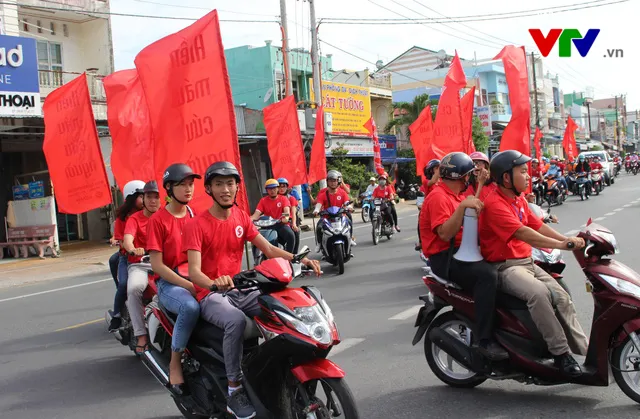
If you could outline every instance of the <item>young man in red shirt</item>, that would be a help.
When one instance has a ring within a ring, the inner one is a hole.
[[[581,374],[581,369],[570,353],[570,348],[578,354],[586,355],[588,343],[585,335],[577,319],[575,309],[569,295],[554,279],[534,263],[531,257],[532,246],[567,250],[569,243],[573,243],[577,249],[584,247],[584,240],[576,237],[566,237],[545,224],[531,212],[523,194],[527,189],[529,178],[527,164],[530,158],[515,150],[508,150],[499,153],[493,157],[490,171],[499,186],[498,191],[487,198],[484,211],[481,216],[479,233],[482,253],[486,261],[492,263],[499,271],[501,290],[527,302],[532,319],[545,340],[558,368],[564,373],[574,377]],[[553,302],[562,321],[561,323],[555,315]]]
[[[343,188],[339,187],[340,183],[339,179],[341,177],[338,171],[334,170],[329,170],[327,174],[327,188],[321,190],[318,194],[316,201],[317,202],[313,212],[314,216],[317,216],[321,210],[325,210],[330,207],[341,207],[350,199],[348,194]],[[318,254],[321,250],[321,234],[322,236],[321,224],[322,220],[319,220],[316,227],[316,234],[317,242],[316,251]],[[356,245],[355,241],[352,236],[351,241],[352,246]],[[349,218],[351,225],[351,232],[353,232],[352,221],[350,215]],[[349,212],[353,209],[349,208]]]
[[[439,277],[446,278],[459,285],[468,293],[472,293],[475,301],[476,323],[475,336],[478,343],[478,351],[491,360],[502,360],[508,357],[508,353],[493,340],[493,331],[495,315],[495,303],[498,280],[497,270],[483,261],[470,263],[459,261],[452,257],[459,247],[462,239],[462,227],[465,209],[469,208],[479,212],[483,209],[483,202],[473,196],[464,197],[463,193],[467,187],[470,173],[475,169],[474,162],[463,152],[454,152],[445,156],[440,165],[440,181],[426,199],[420,214],[420,231],[423,255],[429,259],[432,271]]]
[[[264,197],[260,200],[254,214],[250,217],[254,221],[258,220],[262,215],[267,216],[280,221],[274,228],[278,236],[278,242],[284,247],[287,252],[292,253],[295,245],[295,236],[289,224],[290,216],[290,200],[286,197],[278,193],[279,182],[275,179],[268,179],[265,183],[265,188],[267,191],[268,196]]]
[[[255,416],[255,409],[250,403],[242,384],[241,360],[246,316],[254,317],[260,313],[258,297],[262,294],[258,291],[242,293],[236,290],[223,294],[209,292],[213,284],[221,291],[227,291],[234,286],[232,277],[241,271],[244,245],[247,241],[258,248],[269,258],[279,257],[289,260],[293,260],[293,255],[268,243],[258,232],[252,222],[250,217],[236,206],[236,197],[240,182],[240,176],[234,165],[228,162],[216,162],[208,168],[205,177],[205,191],[213,198],[214,204],[208,211],[197,216],[186,228],[183,249],[188,254],[189,276],[196,288],[203,319],[223,329],[225,333],[223,344],[224,360],[228,381],[228,412],[240,418],[250,418]],[[304,258],[302,262],[320,275],[320,263]]]
[[[140,355],[148,349],[147,331],[144,320],[144,308],[142,302],[142,296],[148,284],[148,272],[151,268],[150,264],[141,262],[142,256],[146,253],[147,239],[147,227],[151,216],[158,211],[160,204],[159,190],[156,181],[150,181],[143,186],[143,210],[137,212],[128,218],[125,226],[123,246],[128,255],[127,306],[133,327],[134,335],[137,340],[135,350],[136,355]]]
[[[390,214],[395,228],[397,232],[400,232],[397,219],[397,213],[395,207],[395,192],[392,186],[388,184],[388,176],[385,174],[383,174],[378,176],[378,187],[375,188],[372,197],[387,200],[389,201],[386,207]]]

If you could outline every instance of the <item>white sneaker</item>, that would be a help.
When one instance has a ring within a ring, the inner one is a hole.
[[[351,245],[352,247],[356,247],[357,245],[356,241],[353,239],[351,239]]]
[[[316,244],[315,252],[317,253],[321,253],[321,246],[319,243],[317,246]]]

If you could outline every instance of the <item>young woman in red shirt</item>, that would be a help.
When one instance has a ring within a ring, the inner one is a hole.
[[[489,159],[487,155],[477,151],[470,154],[469,156],[474,163],[476,170],[471,173],[469,187],[466,192],[466,195],[470,195],[475,196],[479,186],[479,171],[485,171],[485,175],[482,177],[486,179],[480,192],[479,199],[484,202],[485,198],[493,191],[497,188],[496,187],[489,175]]]
[[[270,217],[276,220],[280,220],[280,223],[275,225],[274,228],[278,236],[278,241],[284,248],[288,252],[292,253],[295,245],[295,236],[289,224],[290,218],[290,200],[286,197],[278,193],[279,183],[276,179],[268,179],[265,183],[265,188],[268,195],[264,197],[260,200],[254,214],[250,217],[254,221],[258,220],[263,215]]]
[[[395,192],[392,186],[388,184],[388,177],[385,173],[378,176],[378,187],[375,188],[373,194],[373,199],[378,198],[388,200],[389,202],[386,208],[390,212],[396,231],[400,232],[397,219],[397,213],[395,207]]]
[[[298,209],[299,202],[291,193],[291,188],[289,188],[289,181],[285,178],[278,178],[279,188],[278,190],[280,195],[282,195],[289,199],[290,203],[290,220],[289,225],[294,233],[295,237],[295,243],[293,251],[294,255],[298,253],[300,240],[300,234],[299,223],[300,225],[298,214],[299,210]]]
[[[148,347],[148,341],[144,318],[144,308],[142,302],[142,296],[148,284],[148,271],[152,268],[148,262],[142,263],[141,258],[146,253],[147,229],[150,217],[160,208],[160,199],[158,187],[156,181],[150,181],[143,187],[143,210],[135,213],[128,219],[125,227],[123,247],[128,255],[127,303],[136,341],[135,355],[141,355]]]
[[[223,350],[225,367],[228,380],[228,412],[240,418],[250,418],[255,416],[255,410],[242,387],[242,377],[241,362],[246,316],[257,316],[261,311],[258,303],[259,291],[246,293],[233,290],[223,294],[209,291],[214,284],[220,292],[227,291],[234,287],[232,277],[242,269],[242,259],[245,241],[257,247],[269,258],[277,257],[292,260],[294,255],[270,244],[259,234],[248,214],[237,207],[236,198],[241,180],[239,173],[233,164],[226,162],[216,162],[209,167],[205,175],[205,191],[213,198],[213,207],[198,216],[186,227],[182,249],[188,254],[189,276],[195,285],[197,299],[200,303],[202,318],[224,330]],[[305,258],[301,262],[311,268],[319,275],[320,269],[319,263]]]
[[[155,274],[161,277],[157,280],[158,296],[161,304],[168,310],[177,315],[172,337],[172,351],[169,372],[170,391],[179,396],[188,394],[183,375],[181,360],[191,334],[199,318],[200,310],[199,304],[195,299],[196,291],[192,283],[175,272],[176,268],[187,261],[186,256],[182,251],[183,232],[187,223],[194,215],[188,204],[192,200],[194,189],[194,179],[202,178],[185,164],[173,164],[167,168],[163,176],[163,186],[171,200],[169,204],[157,211],[149,221],[147,237],[147,249],[150,254],[151,266]]]
[[[124,233],[126,222],[130,216],[143,209],[143,190],[145,183],[139,180],[134,180],[126,183],[123,189],[123,195],[126,201],[117,209],[117,217],[114,226],[114,233],[110,243],[114,244],[119,241],[120,245],[120,250],[109,259],[110,268],[117,288],[115,293],[113,310],[110,311],[111,319],[108,330],[113,331],[117,330],[122,325],[121,312],[127,298],[128,268],[127,254],[123,247]],[[117,255],[117,261],[113,260]]]

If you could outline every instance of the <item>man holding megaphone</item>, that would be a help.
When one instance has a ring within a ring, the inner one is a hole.
[[[427,197],[420,213],[419,224],[423,255],[428,258],[434,274],[457,284],[464,290],[474,295],[477,326],[476,335],[478,343],[478,351],[491,360],[500,360],[508,358],[508,353],[492,339],[494,325],[496,292],[498,285],[498,273],[494,267],[478,258],[469,258],[480,261],[465,261],[454,255],[461,247],[463,221],[465,217],[465,210],[469,209],[479,213],[483,208],[483,204],[477,196],[463,196],[469,184],[469,176],[476,168],[471,158],[463,152],[454,152],[445,156],[440,163],[439,172],[441,180]],[[487,170],[476,171],[481,186],[488,177]],[[477,254],[477,241],[473,245]],[[477,219],[474,227],[477,233]]]

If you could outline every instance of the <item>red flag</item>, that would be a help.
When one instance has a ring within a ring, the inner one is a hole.
[[[528,80],[526,58],[524,49],[509,45],[503,48],[502,50],[494,59],[502,59],[508,86],[511,109],[511,119],[503,133],[500,145],[500,151],[513,149],[519,151],[528,156],[531,154],[530,145],[530,108]]]
[[[274,177],[286,177],[291,185],[300,185],[306,182],[306,165],[294,96],[290,95],[279,102],[267,106],[263,111],[265,128],[267,134],[268,150],[271,161]]]
[[[132,180],[140,180],[147,181],[155,178],[153,162],[153,144],[147,104],[137,71],[132,69],[116,72],[104,78],[103,83],[107,98],[107,108],[108,124],[112,139],[111,167],[117,183],[122,186]]]
[[[466,146],[464,150],[466,154],[469,154],[476,151],[472,135],[473,112],[475,95],[475,85],[462,98],[460,102],[461,104],[462,120],[463,136]]]
[[[154,163],[156,178],[160,183],[163,172],[170,164],[181,162],[187,164],[196,172],[202,175],[210,164],[219,161],[228,161],[234,164],[242,175],[241,162],[232,97],[220,31],[217,11],[214,10],[191,25],[144,48],[136,57],[135,63],[147,102],[154,141]],[[213,203],[204,191],[203,180],[196,180],[195,195],[190,205],[198,211],[205,211]],[[249,212],[246,189],[241,187],[237,197],[239,207]]]
[[[99,142],[85,73],[75,79],[50,93],[46,99],[43,108],[44,113],[45,133],[43,148],[53,186],[57,204],[60,212],[70,214],[80,214],[107,205],[111,202],[111,193]]]
[[[578,126],[573,119],[569,115],[567,122],[566,128],[564,133],[563,142],[563,148],[565,152],[569,158],[575,157],[578,153],[577,152],[577,146],[575,138],[575,131],[577,130]]]
[[[430,105],[427,105],[420,114],[418,118],[409,127],[410,132],[411,134],[410,139],[416,160],[416,170],[418,176],[423,176],[423,171],[425,167],[430,159],[431,149],[431,144],[433,140],[433,120]]]
[[[538,127],[536,127],[534,135],[534,145],[536,154],[536,158],[540,159],[542,157],[541,146],[540,141],[542,137],[542,134]]]
[[[325,179],[327,175],[325,147],[324,116],[323,106],[321,106],[317,109],[315,127],[315,131],[310,158],[309,171],[307,179],[308,183],[312,184],[322,179]]]
[[[381,158],[379,141],[378,137],[377,128],[372,115],[369,120],[363,126],[369,131],[372,136],[373,146],[374,159],[374,163],[376,171],[379,175],[385,172],[382,162]]]
[[[462,114],[460,100],[459,90],[466,85],[466,79],[457,51],[445,79],[443,91],[439,101],[434,127],[434,139],[432,145],[433,152],[439,159],[450,152],[465,151],[467,147],[465,143],[462,120]]]

